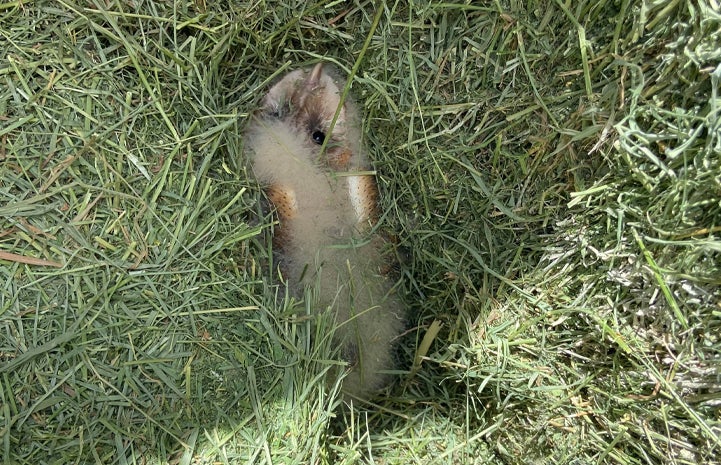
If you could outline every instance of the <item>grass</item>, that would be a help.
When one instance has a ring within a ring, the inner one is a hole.
[[[715,464],[721,451],[721,290],[721,96],[721,13],[716,2],[500,2],[460,3],[286,2],[7,2],[0,5],[0,448],[4,463],[242,463]],[[320,59],[331,61],[353,76],[352,92],[364,110],[364,131],[382,192],[383,227],[398,237],[409,328],[398,345],[398,380],[376,403],[340,408],[338,363],[327,319],[284,295],[273,266],[269,240],[274,220],[260,208],[261,190],[244,165],[242,128],[272,78]]]

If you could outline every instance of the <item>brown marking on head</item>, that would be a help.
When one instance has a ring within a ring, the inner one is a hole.
[[[329,148],[327,151],[328,164],[331,169],[338,171],[345,171],[349,169],[350,161],[353,155],[350,149],[346,148],[339,148]]]

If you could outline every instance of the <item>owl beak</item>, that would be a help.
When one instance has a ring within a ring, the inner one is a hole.
[[[322,77],[324,64],[321,62],[316,65],[312,70],[306,80],[305,84],[307,89],[313,89],[317,88],[320,83],[321,77]]]

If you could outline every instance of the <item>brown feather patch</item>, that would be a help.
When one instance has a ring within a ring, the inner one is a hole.
[[[368,227],[374,226],[378,220],[378,191],[376,182],[374,177],[370,175],[363,175],[359,176],[348,176],[348,186],[350,199],[356,214],[358,228],[363,231]]]
[[[275,184],[265,189],[266,195],[276,211],[280,224],[275,228],[273,236],[273,244],[275,249],[280,250],[285,250],[289,245],[292,238],[290,235],[290,227],[289,223],[298,215],[298,207],[295,192],[291,189],[281,185]]]
[[[297,214],[298,210],[297,199],[293,190],[277,184],[268,187],[265,191],[268,198],[276,210],[281,222],[293,219]]]

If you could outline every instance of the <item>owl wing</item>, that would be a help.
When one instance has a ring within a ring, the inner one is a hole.
[[[378,191],[376,182],[373,175],[356,175],[347,177],[349,196],[352,205],[356,216],[357,226],[360,231],[364,231],[374,226],[378,220]]]

